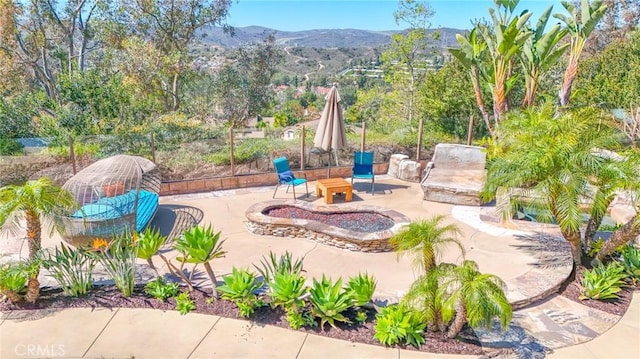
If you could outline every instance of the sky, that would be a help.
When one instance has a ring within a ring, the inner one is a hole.
[[[349,28],[367,30],[397,30],[405,27],[396,24],[392,13],[397,10],[398,0],[238,0],[233,2],[229,14],[228,22],[230,26],[241,27],[256,25],[286,31],[294,31],[316,29],[344,29]],[[435,14],[431,19],[432,28],[446,27],[462,29],[468,29],[472,27],[471,20],[489,16],[487,9],[493,6],[493,0],[432,0],[427,3],[434,9]],[[550,5],[554,5],[554,12],[565,12],[559,0],[521,0],[517,10],[523,10],[527,9],[533,12],[533,19],[537,19],[538,15]]]

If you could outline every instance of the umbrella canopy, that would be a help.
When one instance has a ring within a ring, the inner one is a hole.
[[[345,146],[347,142],[346,140],[345,127],[343,116],[343,112],[340,103],[341,99],[336,86],[333,86],[328,94],[325,98],[326,102],[322,115],[320,119],[314,140],[314,146],[322,149],[326,151],[337,150]]]

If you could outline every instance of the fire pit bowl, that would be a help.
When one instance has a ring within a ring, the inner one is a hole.
[[[291,200],[275,200],[255,204],[249,207],[245,213],[247,218],[246,226],[249,231],[256,234],[283,237],[311,239],[328,245],[359,252],[383,252],[391,250],[388,240],[404,226],[410,224],[410,219],[404,215],[396,211],[376,206],[359,205],[355,206],[317,206],[310,203]]]

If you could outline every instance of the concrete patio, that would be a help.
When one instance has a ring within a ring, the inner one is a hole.
[[[333,206],[350,206],[362,204],[391,208],[413,219],[424,218],[437,214],[446,215],[448,221],[460,227],[467,258],[478,262],[481,271],[498,275],[507,283],[509,300],[517,307],[511,327],[505,334],[478,333],[486,347],[504,348],[506,355],[525,357],[541,357],[548,354],[560,358],[635,358],[640,356],[640,301],[636,292],[630,309],[623,318],[594,310],[551,293],[569,275],[571,268],[566,246],[554,226],[519,223],[499,224],[491,207],[466,207],[423,201],[423,192],[418,183],[405,182],[386,176],[376,176],[376,195],[369,194],[370,183],[364,182],[354,184],[353,202],[345,203],[343,198],[337,197]],[[0,357],[76,357],[197,358],[204,357],[237,358],[271,357],[284,358],[344,357],[445,358],[452,356],[430,354],[345,342],[274,327],[261,327],[250,322],[195,314],[180,317],[179,313],[137,309],[67,309],[60,311],[16,311],[3,314],[0,324]],[[407,258],[398,258],[395,253],[359,253],[328,246],[310,240],[254,235],[245,229],[245,211],[251,204],[272,199],[273,187],[252,188],[162,197],[159,211],[152,224],[171,236],[176,236],[185,228],[195,223],[210,224],[222,232],[226,257],[211,263],[218,276],[230,273],[233,266],[251,268],[271,251],[279,254],[288,251],[304,259],[307,280],[323,275],[346,278],[361,272],[372,274],[378,283],[375,299],[381,303],[395,302],[404,295],[416,276]],[[14,257],[26,250],[19,239],[3,239],[0,255]],[[297,191],[298,199],[320,204],[324,202],[314,196],[314,182],[310,182],[308,200]],[[456,250],[444,252],[441,261],[458,262],[461,258]],[[61,240],[55,235],[42,241],[45,247],[53,247]],[[27,353],[29,343],[35,348],[47,347],[48,353]],[[276,198],[290,199],[292,195],[279,190]],[[64,353],[52,352],[62,344]],[[177,253],[169,251],[164,254],[172,258]]]

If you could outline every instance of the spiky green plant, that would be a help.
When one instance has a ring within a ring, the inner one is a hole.
[[[268,283],[272,281],[276,273],[301,273],[303,270],[303,258],[298,258],[294,259],[292,253],[286,251],[278,257],[271,250],[268,257],[262,256],[261,263],[262,267],[254,266],[263,278],[265,283]]]
[[[626,273],[633,283],[633,284],[637,284],[640,280],[640,249],[631,244],[627,244],[622,250],[620,261],[622,264]]]
[[[145,293],[159,300],[165,301],[167,299],[171,297],[175,297],[179,292],[179,287],[178,283],[172,282],[168,282],[162,277],[157,277],[156,280],[150,282],[146,284],[144,289]]]
[[[324,331],[324,324],[329,323],[332,327],[336,328],[335,321],[349,323],[349,321],[342,313],[352,306],[352,298],[349,291],[342,288],[342,278],[338,278],[335,282],[323,275],[321,281],[313,280],[313,285],[310,290],[310,295],[309,300],[312,305],[311,311],[314,316],[320,319],[320,327]]]
[[[192,311],[196,309],[194,301],[190,297],[188,292],[182,292],[176,296],[176,308],[180,313],[181,315],[185,315]]]
[[[11,263],[0,266],[0,293],[6,296],[11,302],[16,303],[22,300],[22,295],[26,289],[28,278],[28,273],[25,269],[25,264],[21,262],[19,263]]]
[[[137,252],[138,258],[146,260],[150,267],[158,274],[158,272],[152,260],[152,258],[166,241],[166,237],[161,235],[159,230],[148,227],[146,230],[136,235],[137,239],[135,244],[138,247]]]
[[[116,237],[111,241],[106,249],[92,252],[88,252],[105,270],[114,281],[117,288],[121,290],[125,297],[129,297],[133,292],[135,284],[137,248],[133,243],[132,237],[124,233],[123,235]]]
[[[179,262],[198,264],[203,264],[208,275],[212,286],[212,297],[218,299],[217,286],[217,279],[213,270],[210,264],[212,260],[223,257],[227,253],[221,248],[224,241],[220,239],[221,232],[214,232],[213,227],[210,225],[206,227],[197,226],[185,231],[181,237],[174,243],[174,248],[183,255],[176,258]]]
[[[349,292],[353,302],[352,304],[355,306],[360,307],[364,306],[370,303],[376,288],[377,283],[373,276],[369,276],[367,272],[363,273],[360,273],[357,275],[350,278],[347,284],[347,289]]]
[[[275,274],[272,281],[267,284],[269,288],[269,295],[272,307],[281,307],[287,312],[287,319],[293,329],[298,329],[304,322],[302,315],[302,310],[304,306],[303,296],[307,293],[309,288],[305,286],[305,278],[298,273],[282,272]],[[289,321],[289,316],[294,319]]]
[[[222,294],[222,298],[233,301],[238,306],[241,316],[247,318],[254,313],[256,307],[261,305],[261,301],[259,301],[255,291],[262,287],[262,283],[257,281],[255,274],[246,269],[238,269],[233,266],[231,275],[224,276],[223,278],[224,284],[218,288]]]
[[[579,299],[609,300],[618,298],[618,294],[622,289],[625,284],[624,279],[626,276],[624,267],[618,262],[612,262],[607,265],[600,264],[590,270],[585,270],[582,280],[582,292]]]
[[[43,267],[47,269],[61,286],[65,294],[74,297],[86,295],[93,285],[92,274],[96,262],[94,257],[87,254],[87,251],[82,249],[74,249],[67,246],[62,242],[59,247],[56,247],[53,253],[49,252],[45,253],[42,263]]]
[[[415,312],[408,307],[401,305],[392,305],[382,309],[376,316],[377,321],[374,327],[375,333],[374,338],[378,340],[383,344],[389,346],[401,343],[408,344],[418,347],[425,342],[424,335],[424,330],[426,325]]]

